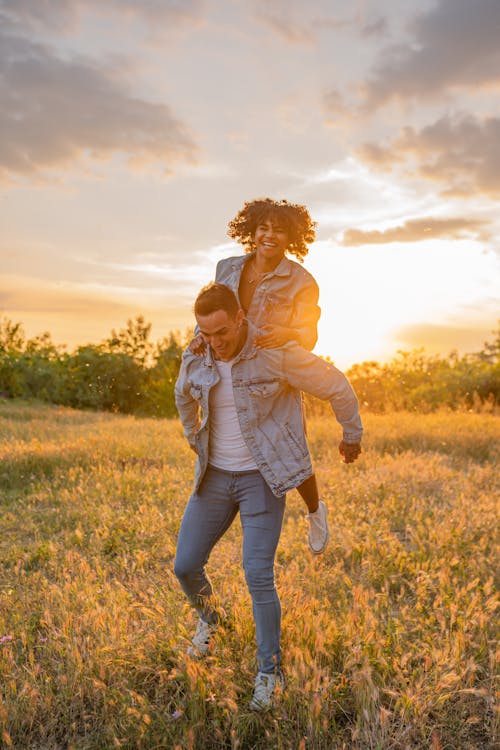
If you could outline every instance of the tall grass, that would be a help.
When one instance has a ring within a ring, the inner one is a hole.
[[[277,559],[277,582],[283,606],[283,646],[286,686],[274,710],[261,717],[247,710],[256,666],[251,606],[240,564],[241,530],[236,522],[209,560],[209,573],[229,617],[211,658],[201,663],[188,660],[184,650],[197,620],[185,602],[172,572],[177,532],[192,481],[193,461],[178,422],[78,412],[63,408],[5,403],[0,404],[0,745],[13,748],[94,750],[107,748],[234,749],[266,748],[487,750],[494,748],[498,723],[495,702],[497,596],[493,574],[498,571],[499,417],[473,414],[393,414],[365,416],[366,437],[361,460],[349,467],[338,461],[338,427],[332,417],[309,420],[309,439],[330,519],[332,540],[324,556],[312,557],[307,549],[303,505],[296,492],[290,493]]]

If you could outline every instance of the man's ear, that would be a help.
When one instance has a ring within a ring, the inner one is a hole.
[[[236,316],[236,321],[238,325],[238,327],[241,327],[241,325],[245,317],[245,315],[244,311],[240,308],[237,313]]]

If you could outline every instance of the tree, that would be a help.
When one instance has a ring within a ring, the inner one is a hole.
[[[498,322],[497,330],[492,332],[495,338],[492,342],[484,342],[484,349],[476,354],[477,358],[483,361],[495,363],[500,363],[500,319]]]
[[[26,343],[24,330],[20,322],[14,323],[9,319],[4,317],[0,321],[0,353],[5,352],[10,353],[23,351]]]
[[[147,379],[144,390],[144,400],[141,408],[145,413],[158,416],[172,417],[176,415],[174,392],[175,383],[180,369],[183,347],[179,333],[172,333],[157,343],[155,355],[156,364],[147,371]]]
[[[154,350],[154,346],[150,339],[152,323],[146,323],[143,315],[138,315],[134,320],[130,319],[127,322],[127,327],[117,332],[112,329],[110,338],[106,339],[103,345],[103,349],[112,353],[122,353],[128,355],[136,362],[144,367],[152,364],[152,359]]]

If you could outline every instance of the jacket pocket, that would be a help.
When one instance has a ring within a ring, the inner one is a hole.
[[[266,296],[263,303],[264,317],[261,324],[287,325],[292,317],[293,309],[293,303],[290,297],[273,293]]]
[[[280,380],[263,380],[254,382],[248,385],[248,392],[252,398],[269,398],[275,396],[278,392],[280,388]]]
[[[288,441],[289,446],[292,453],[295,457],[301,460],[308,457],[308,450],[305,441],[300,441],[290,426],[286,423],[284,423],[283,427],[285,431]]]

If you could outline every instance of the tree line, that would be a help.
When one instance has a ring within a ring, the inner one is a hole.
[[[112,330],[110,336],[101,343],[81,346],[70,354],[63,346],[55,345],[48,333],[30,339],[26,337],[22,325],[5,318],[0,321],[0,397],[34,399],[77,408],[133,413],[146,416],[175,417],[174,387],[181,361],[182,352],[193,333],[188,330],[185,335],[175,332],[156,342],[151,341],[151,325],[139,315],[118,331]],[[500,404],[500,325],[492,341],[485,343],[481,351],[460,356],[455,351],[446,356],[426,354],[424,350],[400,351],[388,364],[369,361],[353,366],[346,372],[364,409],[374,411],[412,410],[427,412],[446,407],[453,409],[495,409]],[[306,398],[308,413],[321,413],[329,407],[311,398]]]

